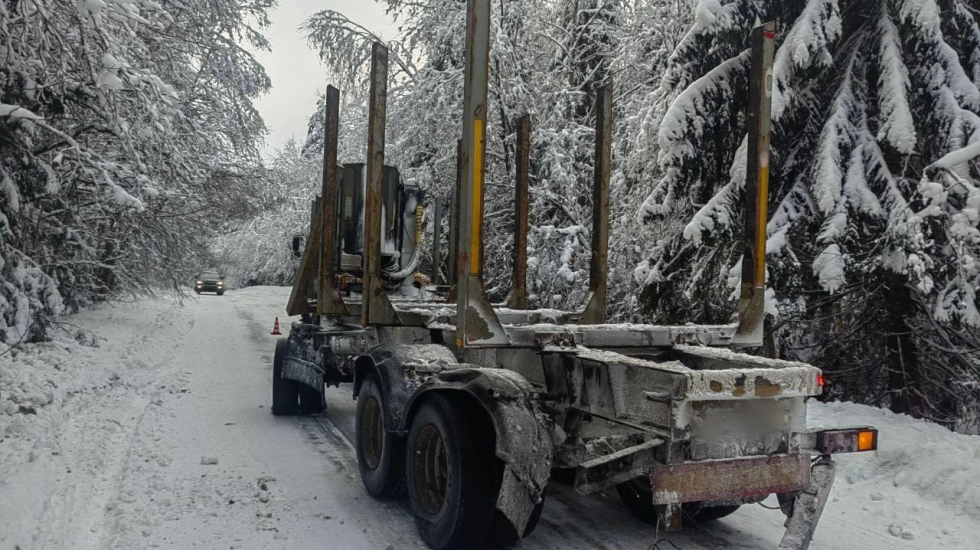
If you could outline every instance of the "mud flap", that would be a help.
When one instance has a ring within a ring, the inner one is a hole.
[[[524,533],[533,511],[540,499],[540,494],[533,494],[524,483],[516,474],[512,466],[506,465],[496,503],[496,507],[511,525],[515,533]]]
[[[797,493],[792,501],[786,503],[785,510],[790,512],[785,523],[786,531],[779,545],[779,550],[807,550],[827,500],[836,475],[835,463],[826,456],[817,460],[812,467],[810,487]]]
[[[287,348],[283,359],[282,378],[298,382],[322,392],[323,391],[324,371],[320,361],[319,353],[313,349],[312,339],[297,335],[292,330],[287,341]]]

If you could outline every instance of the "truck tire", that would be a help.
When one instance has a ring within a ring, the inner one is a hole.
[[[224,291],[218,291],[215,293],[219,296],[222,296],[224,293]]]
[[[423,540],[434,550],[469,548],[486,544],[493,521],[496,497],[494,469],[486,463],[493,455],[492,436],[464,422],[465,415],[443,396],[432,395],[421,404],[413,420],[407,443],[406,461],[407,489],[417,528]]]
[[[301,383],[297,383],[298,388],[299,406],[299,414],[320,414],[326,411],[327,405],[324,390],[318,391],[311,387]]]
[[[377,497],[392,496],[396,494],[401,483],[404,465],[404,441],[386,428],[386,405],[382,395],[377,375],[372,373],[363,382],[357,399],[355,423],[355,447],[359,471],[363,483],[370,495]]]
[[[617,492],[624,503],[637,519],[652,525],[656,525],[659,515],[659,506],[653,505],[653,493],[648,479],[639,478],[616,485]],[[700,502],[682,503],[682,522],[690,525],[722,518],[734,513],[740,505],[702,506]]]
[[[288,341],[284,338],[277,341],[273,362],[272,403],[271,411],[276,416],[293,415],[299,413],[299,396],[300,384],[292,380],[282,378],[282,369]]]
[[[685,514],[685,519],[689,519],[691,522],[698,523],[717,520],[730,515],[739,509],[741,505],[702,506],[701,503],[690,503],[690,508],[686,509]]]

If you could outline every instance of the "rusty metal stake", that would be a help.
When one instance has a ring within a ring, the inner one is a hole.
[[[516,152],[517,156],[515,198],[515,213],[513,261],[511,289],[506,301],[507,306],[514,309],[525,309],[527,305],[526,283],[527,269],[527,249],[530,169],[530,136],[531,126],[530,115],[524,115],[517,121],[517,145]]]
[[[500,345],[509,343],[509,339],[494,310],[485,296],[482,279],[483,269],[482,238],[487,106],[490,29],[490,0],[469,0],[467,12],[463,130],[463,174],[460,198],[459,235],[457,260],[459,273],[457,284],[456,346],[460,348]]]
[[[380,43],[374,43],[372,49],[367,160],[367,192],[364,222],[364,278],[361,321],[362,325],[394,325],[401,324],[400,318],[387,297],[380,275],[381,261],[381,243],[385,134],[388,68],[388,49]]]
[[[738,309],[739,327],[732,344],[747,346],[762,346],[765,314],[765,290],[768,186],[770,142],[770,122],[772,91],[772,67],[774,52],[775,24],[771,21],[752,30],[751,70],[749,83],[748,124],[748,153],[745,188],[746,203],[745,210],[744,254],[742,260],[740,298]]]
[[[320,208],[321,239],[320,256],[320,279],[317,312],[321,315],[349,315],[349,311],[336,287],[335,281],[338,244],[336,237],[337,230],[338,168],[337,162],[338,148],[339,106],[340,101],[339,90],[332,86],[328,86],[326,96],[324,146],[322,178],[322,196]]]
[[[612,113],[612,83],[607,83],[598,90],[596,109],[596,132],[593,192],[593,214],[592,249],[590,265],[590,287],[585,308],[579,320],[584,324],[599,324],[605,322],[607,295],[609,222],[609,189],[611,169]]]

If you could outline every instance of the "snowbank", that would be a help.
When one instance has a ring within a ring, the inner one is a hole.
[[[851,426],[870,425],[879,428],[879,448],[877,452],[837,456],[838,474],[832,498],[844,510],[862,507],[874,511],[891,536],[912,540],[919,531],[941,539],[959,530],[950,523],[966,515],[974,526],[980,518],[980,437],[953,433],[938,425],[871,407],[849,403],[834,403],[824,404],[812,402],[809,408],[809,424],[813,427]],[[946,507],[947,513],[938,515],[927,512]]]
[[[182,308],[173,300],[144,300],[137,304],[121,304],[70,316],[63,332],[53,330],[55,341],[23,346],[0,356],[0,543],[0,548],[95,548],[102,533],[89,527],[103,524],[110,492],[105,489],[121,473],[125,456],[115,450],[129,448],[135,430],[147,408],[159,403],[163,394],[176,393],[187,380],[165,367],[177,348],[181,337],[193,327],[181,318]]]

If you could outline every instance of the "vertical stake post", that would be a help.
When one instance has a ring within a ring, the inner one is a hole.
[[[526,283],[527,271],[527,251],[530,167],[530,142],[531,124],[530,115],[525,114],[517,121],[516,150],[516,169],[514,242],[511,290],[506,301],[507,306],[514,309],[525,309],[527,305]]]
[[[436,198],[434,205],[433,228],[432,276],[430,281],[434,286],[439,284],[442,259],[441,254],[442,222],[444,206],[442,198]]]
[[[450,200],[449,245],[449,254],[447,258],[447,284],[451,287],[447,297],[448,302],[456,302],[456,287],[458,279],[459,233],[459,217],[460,207],[459,198],[461,194],[462,180],[462,167],[463,143],[461,139],[457,141],[456,174],[456,178]]]
[[[313,199],[311,206],[310,227],[310,233],[312,234],[320,229],[318,223],[318,219],[322,197],[318,196]],[[312,264],[314,275],[317,271],[319,266],[319,254],[321,250],[322,240],[322,232],[321,234],[319,243],[315,243],[317,247],[310,247],[313,254],[311,258]],[[307,301],[316,297],[319,282],[315,276],[309,278],[308,288],[306,292]]]
[[[612,83],[607,83],[598,90],[596,101],[596,123],[595,156],[593,187],[593,220],[590,267],[590,286],[585,308],[579,321],[584,324],[599,324],[605,322],[606,314],[608,268],[609,206],[611,166],[611,150],[613,115],[612,110]]]
[[[463,129],[463,161],[459,224],[458,230],[456,344],[457,348],[489,346],[508,344],[509,339],[493,308],[485,296],[482,279],[483,269],[482,238],[487,106],[490,30],[490,0],[470,0],[467,5]]]
[[[364,223],[364,268],[361,325],[400,325],[400,319],[389,300],[380,277],[381,261],[381,242],[384,165],[388,64],[388,49],[380,43],[374,43],[372,48],[367,159],[367,187]]]
[[[337,218],[338,184],[339,177],[337,161],[338,149],[339,109],[340,96],[338,88],[328,86],[326,95],[324,144],[320,212],[319,218],[321,234],[318,305],[317,309],[318,315],[349,315],[349,311],[336,287],[335,281],[338,246],[337,237]]]
[[[775,23],[769,22],[752,29],[751,68],[749,83],[748,124],[748,155],[746,168],[744,253],[742,261],[740,296],[738,311],[739,326],[733,344],[747,346],[762,346],[765,314],[765,291],[768,191],[772,89],[773,83],[772,66],[774,53]]]

